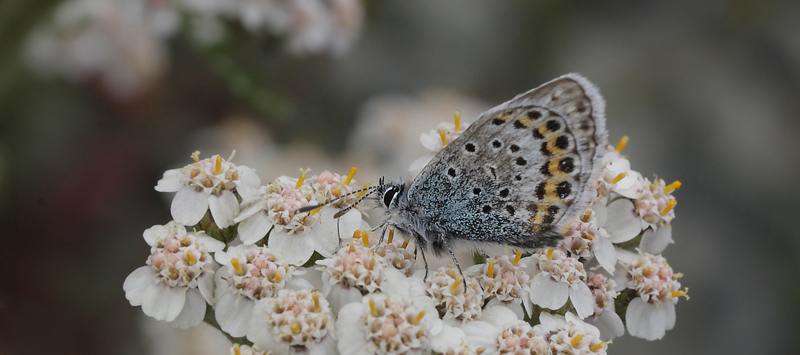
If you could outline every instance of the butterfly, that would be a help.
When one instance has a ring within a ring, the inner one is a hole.
[[[391,226],[401,233],[413,237],[426,265],[425,252],[430,251],[440,257],[446,250],[461,270],[454,253],[454,246],[471,245],[498,245],[528,250],[556,246],[563,238],[559,231],[567,222],[585,210],[595,194],[593,180],[600,173],[602,156],[607,146],[607,134],[604,115],[605,103],[597,88],[585,78],[577,74],[567,74],[524,93],[485,112],[456,139],[444,146],[410,183],[399,180],[388,182],[381,179],[379,184],[366,189],[378,200],[379,206],[386,210],[388,217],[379,227]]]

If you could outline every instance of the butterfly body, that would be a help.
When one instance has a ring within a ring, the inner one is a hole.
[[[592,179],[599,174],[602,156],[607,145],[603,100],[596,88],[586,79],[576,74],[568,74],[544,84],[483,113],[470,127],[438,153],[410,184],[397,181],[379,185],[376,191],[381,205],[389,214],[387,224],[415,238],[419,249],[432,251],[438,255],[445,251],[452,253],[453,246],[467,244],[493,244],[528,250],[557,245],[562,238],[559,232],[566,222],[585,210],[595,193]]]

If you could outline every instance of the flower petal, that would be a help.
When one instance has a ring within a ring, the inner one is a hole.
[[[269,231],[273,226],[272,221],[268,215],[262,211],[252,215],[249,218],[242,220],[238,226],[238,232],[240,240],[245,244],[253,244],[262,239]]]
[[[196,234],[197,242],[202,244],[206,246],[206,247],[210,253],[215,253],[224,249],[226,245],[222,242],[207,235],[203,233]]]
[[[211,194],[208,199],[208,203],[211,214],[215,222],[219,228],[226,228],[234,224],[234,218],[239,214],[239,203],[234,193],[229,190],[223,190],[218,195],[214,194]]]
[[[157,183],[155,190],[161,192],[175,192],[180,190],[183,186],[183,179],[184,175],[181,169],[172,169],[165,172],[162,178]]]
[[[282,256],[287,263],[300,266],[307,262],[313,254],[314,250],[314,244],[313,237],[307,233],[299,233],[289,234],[281,230],[275,230],[270,234],[269,241],[269,248]]]
[[[624,335],[625,327],[620,317],[615,313],[613,307],[606,308],[598,315],[594,317],[589,317],[586,321],[599,329],[601,335],[601,339],[612,339]]]
[[[233,337],[244,337],[247,333],[248,328],[255,304],[255,302],[239,295],[235,292],[226,292],[222,297],[218,297],[215,309],[215,317],[220,325],[221,329]]]
[[[240,165],[236,167],[239,172],[239,182],[236,188],[237,193],[242,197],[242,200],[248,200],[255,197],[261,185],[261,181],[254,169]]]
[[[482,347],[486,348],[485,354],[495,354],[498,350],[498,338],[500,330],[498,326],[482,321],[474,321],[463,324],[461,328],[465,334],[467,341],[473,348],[477,349]]]
[[[276,339],[273,334],[269,324],[266,321],[263,316],[266,312],[264,308],[269,305],[269,299],[262,299],[255,304],[253,315],[250,319],[247,332],[247,339],[251,341],[261,349],[277,349],[282,347],[280,340]]]
[[[339,220],[332,217],[338,211],[334,208],[323,208],[321,212],[318,224],[311,229],[308,233],[311,237],[313,244],[313,249],[326,257],[331,257],[338,247],[340,242],[340,238],[346,238],[352,235],[355,230],[350,231],[349,235],[342,234],[340,229],[338,228],[342,221],[343,215]]]
[[[675,307],[676,306],[672,303],[667,303],[669,304],[665,304],[661,305],[661,308],[664,308],[666,330],[670,330],[674,328],[676,320]]]
[[[187,288],[181,287],[170,287],[162,283],[155,283],[148,287],[143,296],[142,309],[146,315],[155,319],[170,322],[174,320],[180,313],[184,306],[186,293]]]
[[[338,313],[338,318],[335,324],[336,334],[339,341],[337,347],[340,354],[367,355],[371,354],[365,338],[364,330],[361,321],[364,311],[364,304],[360,303],[351,303],[343,307]]]
[[[206,303],[200,292],[196,289],[191,289],[186,292],[185,303],[179,315],[172,321],[168,323],[171,327],[182,329],[187,329],[199,325],[204,319],[206,308]]]
[[[198,279],[198,288],[200,293],[208,304],[214,307],[215,301],[214,293],[215,291],[215,280],[214,273],[206,271]]]
[[[431,349],[436,352],[444,354],[449,350],[459,345],[463,342],[466,342],[466,336],[463,330],[457,327],[446,325],[445,324],[441,331],[435,336],[431,338]]]
[[[626,312],[626,322],[629,333],[633,336],[645,339],[650,341],[660,339],[665,335],[666,329],[666,325],[665,312],[656,305],[650,304],[637,297],[631,301]]]
[[[587,284],[583,282],[577,282],[569,287],[569,297],[574,308],[578,316],[582,319],[586,318],[594,312],[594,298],[592,293]]]
[[[592,249],[599,264],[610,273],[613,273],[617,262],[617,258],[614,246],[608,238],[604,236],[598,236],[593,240]]]
[[[331,286],[327,297],[331,309],[334,314],[338,313],[342,308],[352,303],[360,303],[363,297],[360,291],[355,287],[346,287],[336,284]]]
[[[635,238],[641,231],[641,221],[635,214],[633,203],[627,199],[620,199],[610,203],[607,207],[607,219],[606,223],[603,227],[610,235],[609,240],[613,243],[621,243]]]
[[[197,224],[204,216],[208,208],[208,195],[202,191],[198,191],[194,188],[190,186],[186,186],[177,192],[171,204],[171,213],[174,220],[180,224],[192,226]]]
[[[569,296],[569,288],[568,284],[556,281],[551,278],[549,274],[543,272],[535,275],[531,282],[531,290],[530,297],[532,302],[538,306],[554,310],[558,309],[565,304]]]
[[[484,310],[483,310],[479,319],[481,321],[500,327],[519,319],[516,313],[503,305],[498,305],[494,306],[489,306]]]
[[[132,306],[138,306],[142,305],[144,294],[148,287],[155,283],[154,273],[151,266],[146,265],[138,268],[131,273],[125,280],[123,284],[123,288],[126,298],[128,299]]]
[[[663,226],[659,226],[657,230],[650,228],[644,231],[639,247],[641,251],[653,254],[661,254],[669,244],[674,242],[672,238],[672,231],[670,225],[665,225]]]

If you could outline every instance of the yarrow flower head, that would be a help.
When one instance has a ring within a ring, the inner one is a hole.
[[[246,334],[253,308],[258,300],[277,296],[278,292],[284,288],[301,289],[309,289],[314,288],[308,281],[293,277],[297,272],[294,267],[285,262],[280,255],[265,247],[260,247],[253,245],[240,245],[229,248],[227,252],[220,251],[215,254],[217,262],[224,266],[216,274],[216,289],[215,294],[217,301],[215,309],[215,316],[222,330],[235,337],[241,337]]]
[[[325,257],[331,256],[340,243],[340,235],[350,235],[361,226],[361,216],[358,210],[352,209],[337,220],[333,216],[339,209],[329,206],[306,212],[298,212],[298,209],[327,202],[333,196],[339,196],[352,190],[350,186],[353,171],[349,178],[343,181],[338,175],[327,172],[306,181],[307,169],[298,179],[280,177],[268,185],[260,188],[255,198],[242,202],[242,213],[234,220],[240,223],[238,229],[242,242],[246,244],[256,243],[269,234],[269,247],[284,257],[287,262],[296,265],[302,265],[310,259],[314,251]]]
[[[130,303],[135,306],[141,305],[145,314],[158,320],[169,322],[172,326],[185,329],[200,324],[205,314],[206,302],[214,304],[214,271],[218,268],[210,254],[222,249],[226,245],[200,232],[188,234],[183,226],[173,221],[164,226],[158,225],[151,227],[144,232],[144,239],[151,247],[151,254],[148,258],[145,266],[138,268],[126,278],[123,288]]]
[[[600,333],[597,328],[584,322],[569,311],[563,317],[546,313],[540,314],[540,321],[542,328],[551,333],[549,336],[549,345],[551,353],[556,354],[606,354],[607,346],[611,341],[606,342],[600,341]]]
[[[335,312],[347,303],[359,301],[363,295],[381,291],[384,281],[384,273],[385,263],[382,257],[363,244],[362,238],[352,238],[329,259],[320,260],[316,263],[322,266],[322,273],[323,293],[331,302]]]
[[[404,275],[409,276],[414,273],[416,260],[414,256],[413,248],[408,248],[409,240],[394,239],[394,229],[389,230],[389,236],[387,241],[376,246],[374,252],[382,257],[385,264],[403,272]]]
[[[450,267],[441,267],[432,274],[428,279],[427,283],[428,287],[427,292],[434,301],[439,314],[444,320],[453,319],[460,321],[471,321],[480,316],[484,300],[484,292],[475,278],[470,276],[462,277],[456,268]]]
[[[549,354],[548,342],[545,337],[546,334],[539,325],[533,326],[522,320],[511,310],[502,306],[492,306],[485,309],[477,321],[463,324],[461,328],[472,348],[479,354]]]
[[[531,269],[525,259],[521,259],[522,254],[519,250],[515,256],[503,255],[487,259],[486,263],[473,266],[464,270],[466,274],[475,276],[484,291],[484,298],[490,301],[487,306],[501,304],[513,308],[516,314],[522,318],[523,311],[530,311],[529,291],[527,287],[530,277]]]
[[[335,319],[327,301],[318,290],[285,290],[280,290],[276,297],[263,299],[258,302],[253,312],[247,336],[248,340],[263,349],[275,349],[281,354],[297,353],[302,354],[320,355],[334,353],[336,348],[335,331]]]
[[[531,256],[531,261],[535,263],[534,267],[536,274],[532,280],[530,287],[531,291],[530,296],[532,302],[541,307],[553,310],[561,308],[569,299],[580,317],[585,318],[592,314],[593,308],[593,296],[586,283],[586,271],[583,264],[577,259],[569,256],[560,249],[551,249],[540,251]]]
[[[602,169],[601,178],[597,180],[597,188],[598,196],[604,199],[608,197],[612,192],[618,195],[628,198],[636,198],[640,192],[643,186],[643,179],[641,174],[631,169],[630,162],[625,158],[620,153],[627,143],[627,136],[620,141],[616,148],[612,147],[608,147],[608,152],[603,156],[602,161],[603,171]]]
[[[625,267],[615,277],[622,286],[633,290],[635,298],[631,301],[626,312],[626,322],[628,331],[631,335],[649,340],[661,339],[667,330],[673,329],[675,322],[675,305],[681,296],[688,298],[688,289],[682,290],[678,280],[683,275],[679,273],[674,273],[664,257],[647,253],[642,253],[622,262]]]
[[[161,192],[177,192],[172,202],[171,209],[172,216],[175,221],[182,224],[193,226],[199,223],[209,209],[211,216],[219,228],[225,228],[234,224],[234,219],[239,213],[239,201],[236,194],[243,199],[252,198],[261,182],[254,170],[244,166],[237,166],[218,155],[203,160],[199,160],[199,151],[192,154],[194,162],[182,168],[167,171],[154,189]]]
[[[437,329],[436,324],[433,320],[437,315],[430,315],[430,310],[415,304],[409,299],[395,297],[378,293],[365,296],[362,301],[348,304],[339,312],[339,318],[336,323],[339,341],[338,349],[341,354],[365,355],[370,354],[422,354],[430,350],[432,337],[441,331],[441,324]]]
[[[594,298],[594,309],[593,316],[585,320],[599,329],[603,338],[608,339],[624,335],[624,325],[620,317],[615,311],[615,299],[620,293],[615,291],[616,285],[615,281],[600,273],[589,271],[587,274],[587,284]]]
[[[609,239],[609,235],[604,228],[599,227],[596,215],[591,209],[582,215],[577,217],[570,222],[563,233],[564,239],[559,247],[566,251],[573,257],[585,260],[590,260],[595,256],[599,264],[609,272],[613,272],[617,261],[615,250],[613,245]]]

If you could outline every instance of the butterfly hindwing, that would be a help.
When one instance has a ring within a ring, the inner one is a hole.
[[[436,155],[411,184],[408,197],[413,207],[429,224],[447,237],[533,248],[554,244],[558,240],[557,231],[568,219],[586,208],[593,193],[589,185],[591,177],[598,173],[602,148],[606,146],[605,127],[603,114],[604,104],[595,87],[578,75],[571,74],[556,79],[485,112],[465,132]]]

